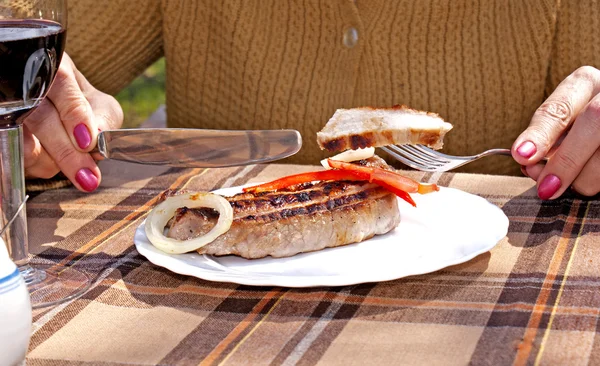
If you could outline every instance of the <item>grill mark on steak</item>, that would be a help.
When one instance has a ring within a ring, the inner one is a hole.
[[[369,197],[377,198],[390,193],[376,185],[365,183],[360,183],[341,181],[327,182],[316,185],[310,184],[310,187],[303,187],[303,191],[284,190],[276,192],[268,192],[255,195],[243,193],[232,197],[225,197],[234,210],[234,220],[241,221],[252,221],[265,223],[291,217],[329,210],[355,204]],[[208,219],[218,219],[218,211],[208,208],[191,208],[184,207],[176,210],[175,220],[189,212],[193,213]]]
[[[337,207],[345,206],[364,199],[371,195],[375,197],[390,193],[377,186],[366,183],[354,183],[338,181],[334,182],[326,182],[316,185],[305,186],[302,191],[285,190],[258,195],[246,194],[227,198],[234,210],[234,220],[254,220],[262,222],[267,222],[289,217],[333,209]]]

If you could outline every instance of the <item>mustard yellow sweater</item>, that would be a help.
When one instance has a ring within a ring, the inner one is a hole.
[[[69,17],[67,50],[81,70],[97,88],[110,93],[118,92],[161,56],[165,56],[167,64],[167,104],[168,124],[173,127],[222,128],[232,129],[293,128],[302,132],[305,143],[302,151],[288,162],[316,163],[323,155],[315,141],[316,134],[337,108],[359,106],[387,106],[401,104],[438,113],[455,127],[446,137],[444,151],[455,154],[470,154],[492,147],[510,147],[514,139],[527,126],[534,111],[563,78],[582,65],[600,66],[600,0],[218,0],[74,0],[69,2]],[[511,159],[503,157],[468,166],[470,171],[507,174],[518,172],[518,167]]]

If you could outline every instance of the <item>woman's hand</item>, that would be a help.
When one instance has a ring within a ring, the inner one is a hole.
[[[538,196],[544,200],[557,198],[564,193],[567,188],[571,187],[581,195],[592,196],[600,192],[600,70],[586,65],[578,69],[566,78],[536,111],[529,126],[516,140],[512,148],[513,158],[523,166],[523,173],[537,181]],[[545,165],[539,163],[544,156],[550,157]]]
[[[114,129],[120,128],[123,121],[123,112],[118,102],[111,96],[101,92],[93,87],[77,69],[68,55],[65,53],[52,86],[44,100],[24,121],[24,164],[26,177],[51,178],[61,170],[80,191],[90,192],[96,189],[100,182],[101,174],[94,159],[89,153],[96,145],[96,140],[99,130]]]

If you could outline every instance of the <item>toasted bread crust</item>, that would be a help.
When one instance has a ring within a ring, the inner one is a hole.
[[[435,113],[415,110],[404,106],[395,106],[390,108],[383,108],[365,107],[350,109],[341,109],[337,110],[325,127],[317,135],[317,140],[320,148],[330,151],[338,151],[361,148],[383,146],[393,144],[421,144],[438,149],[442,147],[444,135],[453,127]],[[405,119],[414,117],[414,122],[409,123],[405,121],[399,122],[400,119]]]

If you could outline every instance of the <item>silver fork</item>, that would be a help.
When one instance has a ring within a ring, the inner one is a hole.
[[[393,157],[410,167],[421,171],[436,172],[445,172],[459,167],[486,156],[497,155],[503,155],[510,156],[512,152],[508,149],[491,149],[472,156],[454,156],[441,153],[422,145],[389,145],[381,148]]]

